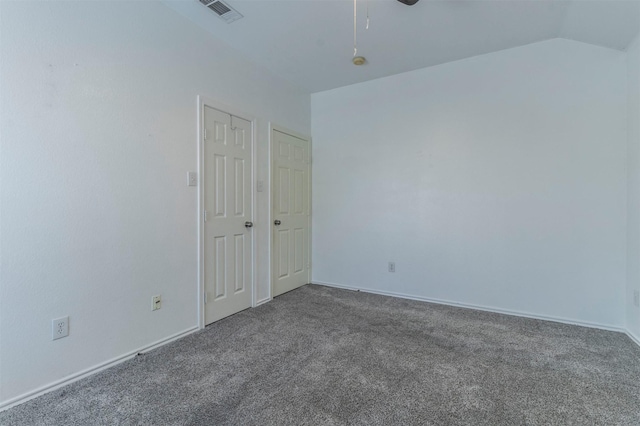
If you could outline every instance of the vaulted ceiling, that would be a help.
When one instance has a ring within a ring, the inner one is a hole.
[[[353,54],[353,0],[224,0],[245,17],[229,25],[197,0],[162,0],[165,4],[265,68],[311,93],[540,41],[560,37],[624,51],[640,28],[640,0],[422,0],[413,6],[406,6],[394,0],[358,0],[358,54],[367,57],[367,64],[355,67],[351,61]],[[370,18],[369,30],[365,29],[367,10]]]

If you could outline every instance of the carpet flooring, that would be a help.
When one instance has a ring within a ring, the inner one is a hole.
[[[254,309],[250,309],[216,323],[196,333],[80,381],[0,413],[0,425],[640,425],[640,349],[626,336],[619,333],[311,285],[307,285]]]

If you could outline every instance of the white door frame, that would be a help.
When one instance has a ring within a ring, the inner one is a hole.
[[[205,96],[197,95],[197,102],[197,157],[198,179],[197,221],[198,243],[198,295],[197,299],[198,307],[198,325],[199,329],[205,328],[205,294],[204,271],[204,186],[202,177],[204,172],[204,108],[207,106],[251,122],[251,142],[252,146],[251,153],[252,164],[251,171],[251,182],[250,186],[252,207],[251,208],[251,221],[256,223],[256,195],[254,186],[256,173],[256,142],[257,122],[256,118],[231,106],[223,104]],[[251,250],[252,273],[251,292],[252,307],[256,307],[256,284],[257,280],[256,265],[256,247],[257,233],[254,226],[253,231]]]
[[[275,268],[273,264],[274,256],[273,220],[274,215],[273,210],[274,206],[273,197],[275,193],[273,186],[275,182],[274,174],[275,172],[273,165],[274,156],[273,156],[275,140],[273,136],[274,130],[287,134],[306,141],[309,143],[309,177],[308,182],[309,206],[308,227],[309,231],[308,240],[308,250],[309,256],[308,263],[309,265],[307,282],[311,282],[313,264],[312,259],[312,176],[312,137],[296,132],[271,122],[269,122],[269,208],[268,217],[269,233],[268,237],[269,251],[269,276],[270,280],[269,291],[269,300],[273,299],[275,279],[274,278]]]

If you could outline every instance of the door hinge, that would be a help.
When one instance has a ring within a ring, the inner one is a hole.
[[[204,221],[207,222],[208,218],[208,213],[205,209],[204,214]]]
[[[205,127],[204,132],[204,140],[207,140],[207,130]]]
[[[205,290],[204,295],[204,304],[207,304],[208,302],[207,292]]]

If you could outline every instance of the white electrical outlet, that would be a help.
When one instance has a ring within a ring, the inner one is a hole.
[[[639,290],[635,290],[633,294],[633,302],[635,307],[640,307],[640,292]]]
[[[389,262],[388,265],[388,271],[394,273],[395,273],[395,262]]]
[[[69,316],[52,320],[52,340],[60,339],[69,335]]]
[[[152,301],[152,312],[161,308],[161,296],[159,295],[155,296],[153,296]]]

